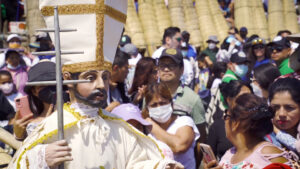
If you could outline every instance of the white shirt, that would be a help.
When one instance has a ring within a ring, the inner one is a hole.
[[[129,59],[128,62],[130,66],[136,66],[137,63],[142,57],[140,53],[138,53],[138,55],[134,58]]]
[[[182,80],[183,84],[188,85],[191,83],[194,78],[194,74],[193,67],[191,63],[188,59],[184,58],[183,60],[184,64],[184,71],[182,76]]]
[[[200,136],[200,134],[192,118],[188,116],[178,116],[176,120],[168,127],[167,132],[171,134],[175,135],[178,129],[185,126],[189,126],[192,127],[195,134],[194,140],[191,146],[185,152],[178,154],[174,154],[174,160],[181,163],[184,167],[186,169],[194,169],[196,168],[196,164],[194,156],[194,147],[196,143],[196,141]],[[153,135],[151,136],[155,138]],[[165,147],[162,148],[165,149]],[[160,146],[162,145],[157,145]]]
[[[159,59],[162,53],[162,52],[165,48],[166,47],[162,46],[156,50],[152,55],[152,58],[155,59]]]

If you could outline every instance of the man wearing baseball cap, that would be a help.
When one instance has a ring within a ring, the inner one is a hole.
[[[247,58],[245,53],[241,51],[233,54],[232,55],[228,64],[228,68],[224,76],[223,77],[222,82],[224,82],[228,83],[232,80],[236,80],[240,79],[246,75],[248,71],[248,65],[249,61]]]
[[[283,37],[279,36],[276,36],[273,41],[270,43],[268,45],[269,48],[271,53],[271,59],[274,60],[282,76],[283,75],[289,74],[294,72],[294,70],[289,67],[289,57],[291,50],[291,45],[289,40]]]
[[[164,49],[158,61],[158,67],[159,71],[158,72],[160,81],[165,83],[169,88],[173,98],[173,106],[174,114],[183,115],[189,115],[194,121],[199,131],[201,136],[200,138],[200,142],[204,141],[206,137],[205,124],[205,120],[204,116],[205,112],[202,102],[199,96],[192,90],[188,87],[182,84],[180,80],[183,73],[184,67],[182,52],[178,49],[168,48],[170,49]]]

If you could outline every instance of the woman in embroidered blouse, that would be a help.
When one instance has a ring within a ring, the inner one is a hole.
[[[276,113],[273,121],[274,125],[274,133],[270,134],[268,138],[272,142],[278,146],[286,148],[300,155],[300,124],[299,126],[300,120],[300,80],[293,78],[283,78],[278,80],[272,84],[269,90],[269,100],[272,107]]]
[[[226,136],[234,146],[234,147],[228,150],[222,158],[218,166],[216,161],[209,162],[204,168],[223,168],[228,169],[234,168],[238,169],[243,168],[253,168],[260,169],[272,163],[284,163],[288,165],[291,165],[286,152],[275,146],[269,142],[264,141],[264,136],[269,133],[273,131],[273,125],[271,121],[275,113],[270,109],[265,100],[255,95],[251,94],[243,94],[237,98],[234,104],[224,115],[226,134]]]

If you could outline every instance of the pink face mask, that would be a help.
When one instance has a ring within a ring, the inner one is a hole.
[[[1,89],[4,94],[9,94],[13,91],[13,87],[14,87],[13,83],[5,83],[1,85],[0,86],[0,91]]]

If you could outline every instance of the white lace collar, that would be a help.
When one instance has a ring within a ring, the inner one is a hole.
[[[92,107],[88,105],[81,103],[72,103],[70,106],[70,108],[72,108],[82,116],[93,117],[97,116],[99,111],[99,108]]]

